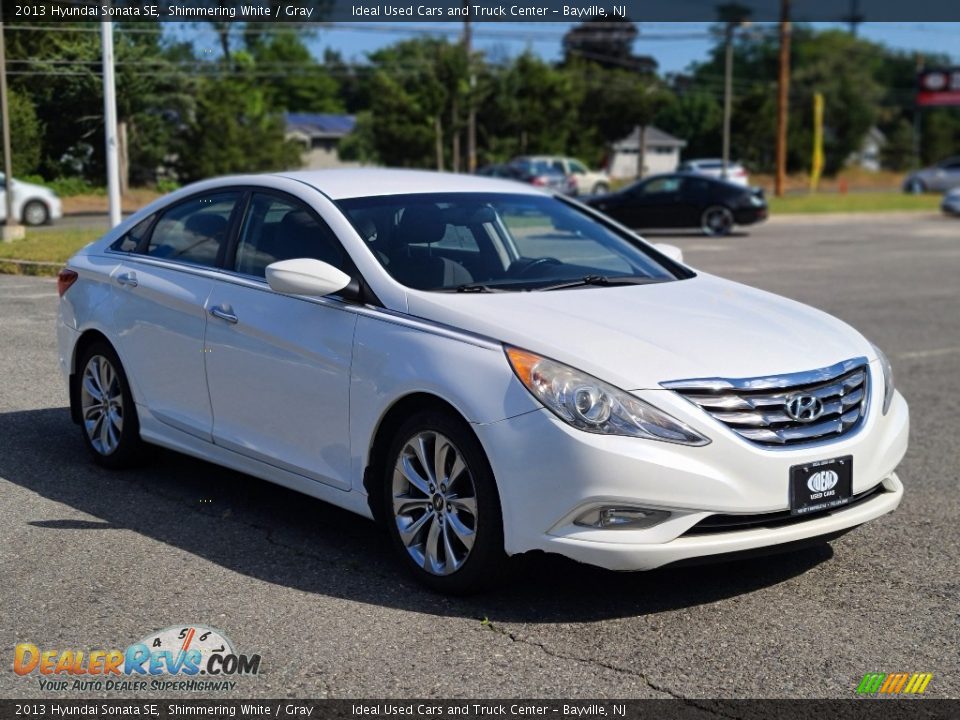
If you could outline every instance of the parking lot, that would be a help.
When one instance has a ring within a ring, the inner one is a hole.
[[[694,267],[810,303],[853,324],[888,353],[912,412],[911,447],[899,471],[907,492],[901,509],[832,543],[791,555],[638,574],[616,574],[545,556],[521,558],[514,582],[493,594],[460,600],[433,595],[409,581],[393,558],[387,539],[372,523],[277,486],[162,450],[141,470],[114,474],[91,465],[68,413],[56,361],[54,280],[0,275],[0,533],[4,581],[0,588],[0,696],[12,698],[88,695],[40,690],[35,677],[19,678],[11,671],[13,645],[27,641],[46,649],[120,649],[162,627],[200,623],[221,629],[240,652],[262,654],[261,674],[238,679],[232,697],[830,697],[849,698],[866,672],[932,672],[928,697],[960,697],[960,501],[960,456],[955,435],[960,427],[960,222],[933,214],[784,217],[721,240],[687,235],[650,236],[653,241],[677,244]],[[124,698],[131,693],[87,693]]]

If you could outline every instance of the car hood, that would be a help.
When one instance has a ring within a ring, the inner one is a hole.
[[[736,378],[764,376],[818,369],[850,358],[875,355],[869,342],[854,329],[834,317],[803,304],[713,276],[702,274],[686,280],[638,286],[590,287],[553,291],[457,294],[410,291],[407,310],[410,314],[496,339],[564,362],[627,390],[655,389],[664,381],[710,377]]]
[[[17,180],[14,180],[14,184],[15,192],[26,194],[55,198],[56,194],[49,188],[43,186]]]

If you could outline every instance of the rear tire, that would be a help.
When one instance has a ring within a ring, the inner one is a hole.
[[[713,237],[719,237],[728,235],[732,230],[734,226],[734,220],[733,213],[725,206],[716,205],[708,207],[703,213],[701,217],[701,228],[705,235]]]
[[[465,422],[451,413],[428,409],[413,416],[398,429],[387,453],[382,479],[384,515],[390,535],[404,565],[419,582],[436,591],[451,594],[468,594],[487,588],[496,583],[504,570],[507,559],[503,546],[503,524],[497,487],[486,456],[475,435]]]
[[[78,361],[77,400],[79,406],[81,431],[85,445],[96,463],[107,468],[118,469],[133,465],[141,458],[144,448],[139,432],[139,421],[127,378],[115,350],[107,342],[97,341],[86,348]]]
[[[46,204],[38,200],[32,200],[25,205],[22,211],[22,219],[24,224],[28,226],[40,226],[48,223],[50,218],[50,211]]]
[[[609,186],[605,183],[600,182],[595,185],[592,190],[592,193],[596,195],[600,194],[604,194],[609,192]]]

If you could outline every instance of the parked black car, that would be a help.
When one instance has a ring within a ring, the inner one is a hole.
[[[768,215],[767,204],[761,189],[744,187],[721,180],[694,174],[675,173],[653,176],[640,181],[617,192],[586,198],[585,202],[626,226],[638,229],[698,227],[707,235],[716,236],[726,235],[737,225],[746,225],[765,220]]]

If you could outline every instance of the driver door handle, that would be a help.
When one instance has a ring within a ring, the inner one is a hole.
[[[213,316],[235,325],[238,321],[238,318],[229,307],[219,306],[210,307],[209,313]]]
[[[126,272],[118,275],[116,279],[119,284],[124,286],[135,287],[138,285],[137,277],[135,272]]]

